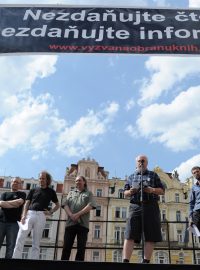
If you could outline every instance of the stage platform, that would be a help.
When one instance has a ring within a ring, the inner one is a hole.
[[[78,270],[82,269],[93,270],[122,270],[126,269],[127,270],[134,270],[132,269],[141,270],[161,270],[159,269],[166,270],[193,270],[199,269],[200,265],[191,265],[175,264],[177,265],[171,264],[149,264],[127,263],[122,263],[100,262],[90,262],[60,261],[38,260],[33,260],[11,259],[12,260],[5,259],[0,259],[0,270],[57,270]]]

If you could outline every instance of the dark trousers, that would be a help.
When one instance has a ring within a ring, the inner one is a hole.
[[[192,215],[192,220],[194,223],[198,228],[200,231],[200,210],[196,210],[198,211],[194,211]]]
[[[69,260],[71,252],[74,242],[76,235],[77,237],[77,251],[75,259],[77,261],[84,261],[85,253],[85,248],[86,246],[88,233],[89,229],[79,225],[75,225],[73,226],[67,227],[65,228],[64,243],[62,253],[61,260]]]
[[[6,251],[5,258],[10,259],[12,258],[13,253],[15,245],[18,232],[19,228],[17,222],[0,222],[0,250],[3,243],[5,236],[6,238]]]

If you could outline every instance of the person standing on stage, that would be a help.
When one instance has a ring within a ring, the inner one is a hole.
[[[22,189],[21,188],[21,179],[18,177],[16,177],[11,180],[11,190],[3,193],[1,194],[0,207],[0,249],[1,249],[5,236],[6,238],[6,251],[5,258],[7,259],[11,259],[13,254],[14,249],[19,228],[17,221],[20,221],[23,205],[25,201],[26,197],[26,193],[18,190]]]
[[[190,226],[193,224],[195,224],[199,230],[200,232],[200,167],[198,166],[196,166],[191,169],[191,173],[192,172],[194,178],[196,179],[196,183],[192,186],[192,188],[190,192],[189,207],[189,220]]]
[[[75,259],[77,261],[84,261],[86,244],[87,242],[87,238],[89,230],[89,225],[90,211],[96,208],[96,203],[93,197],[92,192],[88,190],[87,185],[87,181],[84,176],[79,176],[75,178],[76,189],[71,191],[70,191],[67,197],[66,201],[62,207],[63,207],[68,216],[66,223],[65,233],[64,238],[64,242],[61,260],[69,260],[74,241],[77,235],[77,251]]]
[[[31,259],[39,259],[40,249],[40,242],[45,225],[46,221],[46,215],[51,215],[58,210],[60,206],[58,200],[55,190],[54,190],[48,186],[51,184],[52,179],[51,175],[46,171],[42,171],[39,175],[39,185],[41,186],[30,190],[25,203],[21,219],[21,226],[19,230],[14,251],[12,258],[21,258],[26,238],[32,229],[32,250]],[[49,205],[51,201],[55,204],[54,208],[48,210]]]
[[[143,215],[144,242],[144,257],[141,263],[149,263],[153,252],[154,247],[154,243],[162,241],[161,230],[160,213],[159,204],[158,206],[159,195],[164,195],[164,188],[159,177],[155,172],[148,170],[147,166],[148,164],[148,158],[144,155],[140,155],[136,157],[136,171],[131,175],[129,177],[124,187],[124,193],[125,197],[130,197],[129,216],[127,220],[126,227],[124,244],[123,249],[123,262],[129,262],[131,257],[135,242],[136,243],[140,243],[142,234],[142,213]],[[141,180],[143,183],[143,201],[140,200],[141,196],[141,188],[140,190]]]

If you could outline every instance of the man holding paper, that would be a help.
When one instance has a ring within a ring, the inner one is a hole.
[[[200,167],[198,166],[196,166],[191,169],[193,176],[197,181],[192,187],[190,194],[189,205],[189,217],[190,225],[191,227],[194,223],[200,232]]]
[[[58,200],[56,193],[50,186],[52,179],[51,175],[46,171],[42,171],[39,175],[39,187],[34,188],[30,190],[28,195],[24,206],[20,224],[20,228],[18,234],[15,247],[12,258],[22,258],[22,253],[26,238],[32,230],[32,246],[31,259],[39,259],[40,251],[40,242],[45,225],[46,221],[46,216],[51,215],[58,210],[60,206]],[[56,205],[50,210],[47,209],[52,201]]]

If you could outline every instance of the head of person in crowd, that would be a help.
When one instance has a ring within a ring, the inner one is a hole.
[[[49,187],[52,181],[52,176],[46,171],[41,171],[39,175],[39,183],[41,188],[45,188]]]
[[[17,190],[21,189],[21,182],[22,182],[20,177],[14,177],[13,179],[12,177],[11,184],[11,190],[14,192],[19,191]]]
[[[136,169],[139,171],[145,171],[147,168],[148,164],[148,160],[147,156],[143,155],[138,155],[136,158]]]
[[[87,189],[87,181],[85,177],[80,175],[81,176],[77,176],[75,180],[75,182],[76,188],[80,191],[84,191],[82,190]]]
[[[200,167],[198,166],[194,166],[191,170],[191,172],[194,178],[200,183]]]

